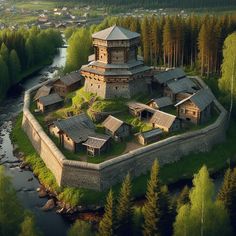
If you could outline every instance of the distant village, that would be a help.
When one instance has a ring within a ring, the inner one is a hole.
[[[80,110],[75,114],[69,111],[66,118],[51,120],[47,125],[47,132],[58,141],[60,148],[68,150],[72,153],[79,153],[84,152],[88,156],[95,157],[105,154],[109,155],[110,150],[120,143],[128,142],[132,139],[133,149],[151,144],[178,132],[189,126],[196,127],[206,124],[211,120],[215,111],[214,102],[215,97],[209,89],[202,87],[201,83],[195,78],[188,77],[181,68],[172,68],[161,70],[144,65],[142,57],[138,56],[138,49],[140,42],[140,35],[118,26],[114,26],[93,34],[93,38],[94,54],[89,57],[89,64],[82,66],[80,70],[71,73],[59,78],[52,82],[46,83],[37,91],[33,98],[33,102],[37,108],[33,111],[36,117],[39,114],[44,116],[64,107],[68,100],[67,95],[82,88],[85,93],[95,94],[87,106],[91,106],[98,96],[102,100],[106,101],[123,99],[127,114],[119,115],[119,111],[115,112],[101,112],[99,120],[94,120],[87,114],[86,110]],[[149,128],[146,130],[137,130],[134,125],[121,118],[124,115],[136,118],[141,122],[147,124]],[[137,95],[142,93],[147,94],[148,101],[142,102],[135,99]],[[103,128],[98,132],[96,127],[98,125]]]
[[[50,9],[41,7],[35,7],[35,10],[25,7],[21,7],[16,4],[14,5],[9,5],[7,1],[1,0],[0,3],[0,13],[3,17],[0,22],[0,29],[11,28],[9,29],[15,30],[22,26],[26,28],[30,28],[36,26],[42,29],[52,28],[57,28],[61,30],[65,29],[67,27],[81,27],[99,23],[109,14],[104,7],[92,7],[89,5],[83,5],[65,6],[55,7]],[[137,9],[133,9],[124,13],[117,13],[111,15],[121,17],[128,16],[137,17],[141,18],[147,15],[156,16],[166,16],[172,14],[165,9],[149,9],[139,8]],[[7,18],[13,18],[15,17],[25,19],[29,18],[28,22],[20,23],[15,20],[12,22],[5,22]],[[176,12],[179,16],[186,17],[189,15],[183,10],[178,11],[180,12]],[[40,2],[34,1],[31,3],[33,7],[34,6],[40,5]]]

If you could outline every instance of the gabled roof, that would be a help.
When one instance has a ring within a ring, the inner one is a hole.
[[[200,110],[201,111],[203,111],[206,107],[212,103],[215,98],[211,91],[208,89],[202,89],[197,92],[189,97],[185,99],[184,99],[175,105],[176,107],[186,102],[186,101],[190,101],[196,105]]]
[[[172,105],[173,105],[173,103],[170,97],[160,97],[162,98],[154,99],[153,99],[146,104],[150,104],[152,102],[156,103],[156,104],[159,109],[162,108]]]
[[[40,97],[46,96],[50,94],[52,89],[52,86],[44,85],[38,89],[35,96],[34,97],[34,101],[38,100]]]
[[[184,78],[167,83],[167,87],[175,94],[177,94],[181,92],[185,92],[194,93],[196,92],[196,84],[190,79],[186,77]]]
[[[140,112],[146,110],[152,113],[155,113],[157,110],[145,104],[137,102],[130,102],[127,104],[129,108],[130,109]]]
[[[116,132],[123,124],[127,124],[128,126],[128,124],[121,120],[120,120],[117,118],[113,116],[109,115],[104,121],[102,124],[105,128],[113,132]]]
[[[155,129],[148,131],[135,134],[135,136],[137,135],[141,135],[142,137],[146,139],[149,138],[157,136],[162,134],[164,132],[160,129],[159,128]]]
[[[87,141],[82,145],[87,146],[98,149],[102,148],[105,143],[110,139],[110,136],[106,135],[97,135],[96,133],[96,135],[88,137]]]
[[[157,110],[153,115],[151,119],[150,118],[150,123],[153,123],[162,127],[169,128],[170,128],[176,119],[176,116]]]
[[[69,86],[80,81],[81,81],[82,78],[79,71],[74,71],[76,72],[72,72],[62,77],[54,83],[57,83],[57,81],[60,81],[67,86]]]
[[[83,114],[78,115],[62,120],[55,121],[53,124],[61,131],[68,135],[74,142],[78,143],[83,142],[87,140],[89,136],[94,135],[95,131],[94,130],[95,128],[93,123],[90,119],[86,114],[82,113]]]
[[[44,96],[39,98],[39,103],[44,104],[42,105],[46,106],[58,103],[63,101],[63,99],[56,93],[54,93],[47,96]]]
[[[173,68],[175,69],[171,69],[166,71],[160,72],[154,75],[154,81],[155,79],[158,83],[163,84],[175,79],[179,79],[185,77],[186,75],[184,71],[180,68]]]
[[[140,34],[136,33],[137,32],[132,32],[122,27],[120,27],[115,25],[113,26],[108,28],[93,34],[92,37],[93,38],[105,40],[129,40],[131,39],[140,37]]]

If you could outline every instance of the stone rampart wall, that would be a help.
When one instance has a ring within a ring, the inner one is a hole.
[[[228,123],[228,117],[227,112],[217,100],[214,101],[216,108],[219,110],[220,114],[216,121],[212,124],[205,128],[179,135],[177,135],[130,152],[99,164],[94,164],[76,161],[67,160],[56,146],[46,134],[29,110],[30,102],[30,94],[40,87],[36,86],[25,93],[25,101],[23,113],[23,121],[22,125],[24,130],[27,134],[36,150],[39,154],[47,166],[52,172],[54,174],[59,185],[68,186],[80,187],[98,190],[102,190],[106,189],[122,180],[128,172],[134,177],[147,172],[150,168],[154,160],[157,159],[161,165],[178,161],[182,157],[194,152],[207,152],[215,145],[224,141],[225,139],[225,133]],[[198,81],[204,86],[206,85],[200,80]]]

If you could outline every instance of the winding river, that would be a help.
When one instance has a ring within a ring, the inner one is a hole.
[[[7,174],[12,177],[12,181],[14,186],[17,191],[18,197],[25,208],[30,210],[35,216],[36,222],[38,226],[45,236],[53,235],[58,236],[65,236],[68,229],[70,225],[62,216],[58,214],[54,211],[47,212],[43,212],[41,208],[46,202],[48,198],[39,198],[36,190],[39,186],[38,180],[36,179],[31,171],[21,170],[15,162],[17,162],[17,158],[13,155],[13,146],[10,139],[10,135],[12,127],[12,123],[11,120],[21,112],[23,107],[23,92],[19,96],[15,97],[10,97],[5,100],[0,106],[0,163],[5,163],[3,164],[6,168]],[[43,73],[43,75],[51,78],[55,72],[49,74],[49,67],[44,67],[37,75],[32,76],[26,80],[22,83],[23,89],[26,90],[39,83]],[[58,54],[54,57],[53,63],[50,67],[60,67],[65,65],[66,48],[60,48]]]

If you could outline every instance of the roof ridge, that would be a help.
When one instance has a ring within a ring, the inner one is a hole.
[[[171,116],[175,118],[176,118],[176,116],[172,114],[158,110],[154,113],[154,114],[158,112],[164,114]]]

